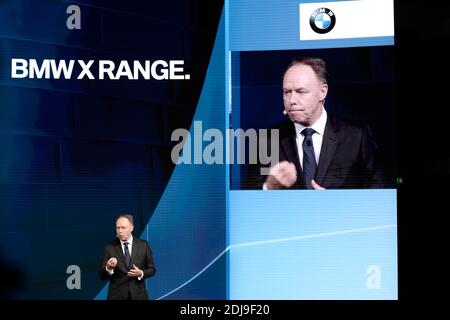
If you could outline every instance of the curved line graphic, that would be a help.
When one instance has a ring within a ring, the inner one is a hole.
[[[230,249],[230,246],[229,246],[224,250],[215,258],[206,266],[190,279],[181,285],[171,291],[160,297],[155,300],[160,300],[173,293],[177,291],[192,281],[199,276],[205,271],[213,264],[223,255]]]
[[[191,278],[176,288],[160,297],[155,300],[163,299],[173,293],[177,291],[191,282],[199,276],[205,271],[213,264],[222,256],[228,251],[232,248],[260,245],[263,244],[274,243],[288,241],[305,239],[332,236],[346,234],[369,231],[385,229],[397,227],[397,224],[390,224],[392,225],[387,225],[354,229],[338,231],[325,233],[321,233],[299,236],[259,241],[250,242],[232,245],[229,246],[224,250],[206,266]]]

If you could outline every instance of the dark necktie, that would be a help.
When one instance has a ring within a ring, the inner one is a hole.
[[[130,253],[128,247],[129,242],[128,244],[128,242],[124,242],[124,246],[125,260],[126,266],[129,270],[131,266],[131,258]]]
[[[315,132],[315,130],[311,128],[304,128],[301,133],[305,136],[302,144],[303,152],[303,174],[305,181],[307,189],[312,189],[311,180],[315,178],[317,167],[315,158],[314,149],[312,138],[312,136]]]

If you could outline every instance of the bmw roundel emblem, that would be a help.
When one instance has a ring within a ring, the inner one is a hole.
[[[322,8],[317,9],[311,14],[310,19],[310,25],[313,30],[317,33],[324,34],[330,32],[334,27],[336,22],[336,18],[334,14],[330,9],[322,7]]]

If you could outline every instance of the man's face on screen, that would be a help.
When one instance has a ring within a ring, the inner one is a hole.
[[[302,64],[297,64],[288,69],[283,80],[283,93],[284,107],[290,119],[305,126],[310,126],[316,122],[321,117],[323,101],[327,95],[328,86],[322,83],[310,66]]]
[[[119,239],[123,241],[125,240],[129,240],[131,238],[131,234],[133,230],[133,226],[128,219],[124,217],[120,217],[116,222],[116,232]]]

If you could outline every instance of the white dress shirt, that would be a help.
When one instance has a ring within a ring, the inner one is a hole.
[[[320,155],[323,139],[326,124],[327,120],[327,113],[323,107],[322,113],[318,120],[312,125],[309,127],[315,130],[314,134],[312,136],[315,158],[317,166],[319,163]],[[298,123],[294,123],[295,127],[297,148],[301,167],[303,166],[303,149],[302,144],[304,140],[304,136],[301,132],[306,127]]]
[[[125,248],[124,243],[127,242],[128,242],[128,248],[130,256],[131,258],[132,251],[133,237],[132,234],[129,240],[125,240],[125,241],[120,240],[121,244],[122,251],[125,256]]]

